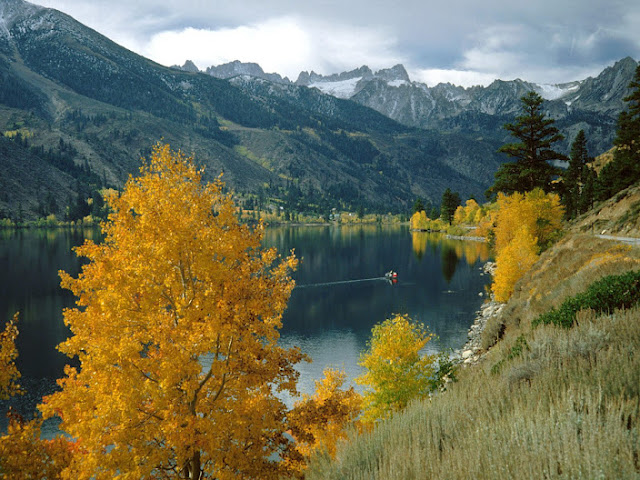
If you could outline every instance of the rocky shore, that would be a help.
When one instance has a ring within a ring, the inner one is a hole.
[[[481,359],[484,353],[481,347],[481,336],[487,322],[491,318],[498,315],[502,310],[505,304],[495,301],[492,295],[491,299],[483,304],[478,312],[474,321],[468,332],[468,339],[464,346],[453,352],[452,358],[456,363],[463,364],[475,364]],[[484,274],[494,275],[496,266],[494,262],[487,262],[482,268]]]

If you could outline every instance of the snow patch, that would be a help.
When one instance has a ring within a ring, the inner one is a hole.
[[[394,87],[399,87],[403,85],[407,85],[408,83],[408,82],[404,80],[399,79],[397,80],[389,81],[388,84],[389,86]]]
[[[544,99],[549,100],[555,100],[575,91],[581,86],[577,83],[575,84],[566,84],[562,85],[554,84],[541,84],[537,85],[540,90],[540,94]]]
[[[334,96],[338,98],[347,99],[354,95],[357,83],[363,78],[361,77],[352,78],[352,79],[330,82],[323,81],[310,83],[308,88],[316,88],[326,94]]]

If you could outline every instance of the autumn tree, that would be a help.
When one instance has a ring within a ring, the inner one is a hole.
[[[72,456],[76,449],[76,443],[60,435],[52,439],[41,439],[42,420],[38,418],[28,421],[14,412],[9,412],[9,418],[6,434],[0,436],[0,480],[19,480],[56,479],[60,478],[63,471],[69,465]]]
[[[537,240],[530,232],[527,226],[523,225],[516,232],[513,239],[496,255],[496,268],[492,290],[498,302],[506,302],[510,297],[514,290],[514,285],[531,267],[538,260],[538,251]]]
[[[61,271],[62,285],[77,296],[77,307],[64,310],[64,321],[73,334],[57,348],[65,354],[79,359],[80,369],[67,367],[59,384],[63,390],[45,398],[41,410],[46,417],[60,415],[60,428],[76,440],[83,454],[74,456],[63,477],[68,479],[155,478],[215,479],[274,478],[283,473],[285,463],[275,459],[287,455],[286,408],[274,391],[294,392],[298,374],[293,366],[304,357],[298,349],[285,350],[277,345],[282,314],[293,286],[289,271],[297,265],[293,255],[281,262],[275,250],[261,248],[261,228],[253,230],[237,223],[233,202],[219,180],[206,185],[192,160],[164,145],[157,145],[137,178],[129,178],[121,195],[106,198],[112,213],[102,227],[105,239],[100,245],[89,241],[75,251],[89,260],[76,279]]]
[[[346,438],[347,428],[351,426],[357,426],[357,418],[361,411],[362,397],[351,387],[347,389],[342,388],[346,378],[344,371],[330,368],[325,368],[324,373],[324,379],[315,381],[315,393],[311,395],[304,395],[302,400],[296,403],[289,413],[289,423],[295,442],[295,448],[303,457],[301,467],[314,452],[325,451],[330,455],[334,457],[338,441]]]
[[[427,396],[433,387],[432,379],[434,375],[433,365],[436,360],[436,356],[419,353],[434,336],[427,332],[424,326],[411,320],[407,315],[397,315],[374,326],[367,348],[361,355],[359,363],[365,370],[364,374],[355,380],[366,388],[363,397],[363,422],[369,422],[388,417],[394,412],[405,408],[410,401]]]
[[[506,301],[511,295],[515,284],[537,259],[540,251],[549,247],[561,234],[562,219],[564,212],[558,195],[553,193],[545,194],[540,188],[524,194],[516,193],[509,195],[499,194],[497,199],[498,209],[496,216],[494,229],[496,258],[496,271],[494,277],[493,291],[498,301]]]
[[[10,409],[7,416],[8,420],[7,431],[0,438],[0,480],[15,480],[56,479],[68,464],[74,443],[61,436],[51,439],[41,439],[41,432],[42,420],[38,418],[26,420],[14,411]],[[20,373],[15,364],[18,354],[15,342],[18,335],[17,321],[18,313],[8,322],[0,336],[0,399],[5,400],[15,395],[19,395],[23,393],[17,382],[20,377]]]
[[[18,313],[16,313],[13,318],[6,323],[5,328],[0,334],[0,400],[5,400],[14,395],[22,393],[18,381],[21,375],[16,366],[15,361],[17,359],[18,353],[16,346],[16,341],[18,334],[17,321],[18,323]]]
[[[526,226],[528,230],[537,240],[538,247],[544,251],[559,235],[561,231],[564,211],[557,194],[546,194],[539,188],[525,194],[515,193],[511,195],[499,194],[497,199],[498,209],[495,222],[495,247],[497,254],[511,241],[522,226]]]
[[[518,140],[516,142],[503,145],[498,151],[504,153],[516,161],[502,164],[495,175],[495,183],[486,193],[493,195],[502,192],[508,194],[515,192],[524,192],[532,190],[537,187],[547,192],[551,191],[551,184],[552,176],[558,174],[558,170],[548,162],[555,160],[564,160],[565,156],[552,149],[552,144],[564,138],[554,125],[554,120],[546,117],[542,109],[543,99],[533,91],[521,97],[522,107],[522,115],[518,116],[515,123],[508,123],[503,126]]]

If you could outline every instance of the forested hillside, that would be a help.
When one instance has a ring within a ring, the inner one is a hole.
[[[49,214],[64,215],[70,203],[81,202],[100,188],[121,186],[129,174],[137,172],[140,161],[160,139],[188,153],[193,152],[206,168],[210,179],[224,171],[224,182],[237,192],[276,199],[296,198],[289,208],[326,210],[335,207],[355,208],[361,206],[371,211],[404,211],[417,196],[437,202],[447,185],[466,195],[482,195],[500,161],[495,144],[462,134],[447,135],[406,127],[369,108],[304,87],[216,79],[203,73],[192,73],[166,68],[128,51],[62,13],[16,0],[8,0],[3,15],[6,28],[0,37],[0,132],[17,147],[8,150],[3,160],[18,166],[24,179],[21,190],[6,188],[0,207],[15,218],[20,208],[27,217]],[[31,180],[50,168],[56,169],[64,185],[47,188]],[[57,208],[37,209],[50,190]],[[20,162],[17,151],[27,151],[34,162],[28,165]],[[3,188],[11,185],[3,178]]]

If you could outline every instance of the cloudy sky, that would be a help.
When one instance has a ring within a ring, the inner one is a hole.
[[[295,80],[302,70],[326,74],[350,70],[365,64],[375,70],[403,63],[412,79],[432,85],[447,81],[460,85],[489,84],[494,78],[509,79],[519,78],[540,83],[557,83],[580,79],[599,73],[603,68],[626,56],[640,59],[640,1],[636,0],[452,0],[448,1],[418,0],[129,0],[31,0],[36,3],[61,10],[130,49],[165,65],[182,64],[189,58],[201,69],[235,60],[259,63],[266,72],[276,72]]]

